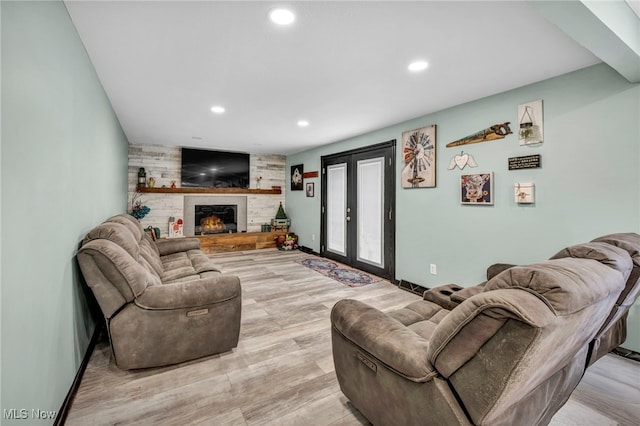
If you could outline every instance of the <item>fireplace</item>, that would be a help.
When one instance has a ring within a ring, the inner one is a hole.
[[[195,205],[194,228],[195,235],[203,235],[221,233],[234,233],[238,231],[237,220],[237,205],[215,204],[217,205]]]
[[[247,228],[247,200],[246,196],[197,196],[184,196],[184,235],[187,236],[227,233],[246,232]]]

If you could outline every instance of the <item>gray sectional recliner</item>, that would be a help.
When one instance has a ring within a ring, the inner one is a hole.
[[[488,269],[488,281],[476,286],[464,288],[451,284],[426,291],[423,298],[397,311],[384,313],[359,301],[344,299],[335,305],[331,314],[333,354],[336,373],[342,391],[362,414],[375,425],[547,425],[577,386],[587,366],[624,340],[624,319],[640,288],[640,234],[614,234],[562,250],[547,261],[525,266],[496,265]]]
[[[207,256],[202,252],[197,238],[166,239],[154,242],[144,231],[139,222],[129,215],[123,214],[109,219],[89,232],[84,239],[77,255],[80,268],[104,315],[116,365],[124,370],[162,366],[228,351],[237,346],[240,328],[241,308],[241,289],[238,277],[221,273]]]

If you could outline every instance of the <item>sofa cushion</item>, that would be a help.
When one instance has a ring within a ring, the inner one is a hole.
[[[618,294],[622,289],[624,281],[621,272],[591,259],[563,258],[524,266],[517,266],[506,270],[487,282],[484,287],[485,291],[516,287],[523,288],[535,294],[549,306],[556,315],[568,315],[574,313],[614,292]]]
[[[211,260],[199,250],[190,250],[188,251],[169,254],[160,258],[163,268],[162,278],[163,282],[175,282],[183,278],[191,276],[198,276],[205,272],[220,272]]]
[[[640,235],[636,233],[618,233],[604,236],[592,240],[592,242],[603,242],[618,247],[627,251],[631,257],[634,265],[640,267]]]
[[[142,227],[138,221],[130,215],[125,214],[121,214],[112,217],[106,220],[105,223],[118,223],[122,225],[128,229],[132,233],[134,237],[138,242],[142,239],[145,234]]]
[[[630,273],[633,265],[632,260],[628,252],[625,250],[604,242],[591,242],[576,245],[565,248],[554,255],[549,259],[572,258],[592,259],[597,261],[621,272],[626,280]]]
[[[133,260],[138,261],[140,254],[140,250],[138,241],[129,229],[123,225],[118,223],[106,223],[106,222],[97,226],[86,235],[82,243],[83,246],[90,241],[103,239],[108,240],[119,246],[131,256]]]

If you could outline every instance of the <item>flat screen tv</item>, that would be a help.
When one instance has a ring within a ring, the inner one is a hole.
[[[249,160],[249,154],[232,152],[216,151],[188,148],[182,148],[181,183],[182,187],[232,188],[249,188],[250,169]]]

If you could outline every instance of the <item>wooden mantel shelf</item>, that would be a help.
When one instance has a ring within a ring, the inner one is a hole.
[[[154,188],[144,187],[142,188],[137,188],[136,191],[142,193],[155,193],[178,194],[282,194],[281,188],[263,189],[229,188],[202,188],[198,187],[176,188]]]

